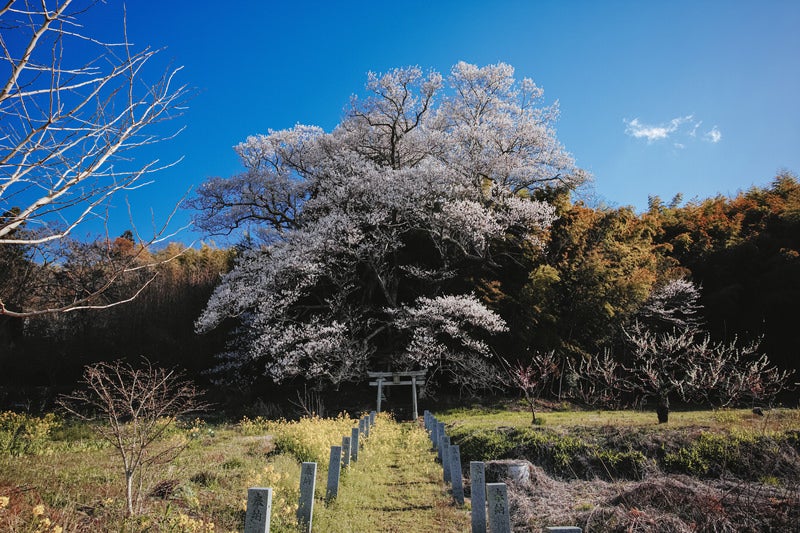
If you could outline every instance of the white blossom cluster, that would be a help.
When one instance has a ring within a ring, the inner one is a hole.
[[[669,281],[662,287],[655,289],[639,310],[637,318],[658,330],[667,331],[674,329],[688,329],[696,330],[701,322],[700,290],[694,283],[687,279],[680,278]]]
[[[395,326],[412,332],[412,339],[406,354],[410,360],[425,368],[440,364],[449,355],[458,355],[465,357],[471,354],[486,356],[490,353],[487,344],[473,336],[472,332],[481,330],[493,333],[503,332],[507,330],[505,323],[501,317],[489,309],[473,295],[448,295],[431,298],[419,297],[413,305],[405,305],[394,313],[396,317]]]
[[[339,381],[353,378],[381,353],[397,353],[398,343],[406,343],[399,356],[424,367],[443,360],[488,353],[488,346],[472,333],[503,332],[503,321],[473,296],[441,296],[465,264],[490,260],[495,246],[510,238],[531,238],[554,221],[554,208],[530,195],[540,187],[572,187],[586,178],[555,138],[553,125],[558,109],[538,106],[543,92],[531,80],[515,81],[512,67],[501,63],[483,68],[459,62],[446,80],[436,72],[425,74],[418,67],[397,69],[383,75],[369,74],[366,99],[353,98],[349,113],[331,133],[307,125],[251,137],[235,148],[247,172],[228,180],[209,179],[192,202],[200,211],[197,224],[212,231],[230,233],[248,225],[261,228],[262,246],[244,254],[214,293],[196,327],[208,331],[227,318],[253,313],[246,323],[249,333],[241,360],[264,357],[271,374],[278,379],[299,374]],[[371,362],[391,366],[392,360]]]

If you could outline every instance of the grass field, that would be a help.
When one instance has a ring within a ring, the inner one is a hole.
[[[755,415],[750,409],[699,410],[671,411],[669,424],[658,424],[655,413],[648,411],[625,410],[615,411],[552,410],[537,414],[537,425],[568,430],[578,427],[622,426],[632,428],[657,428],[670,429],[692,427],[703,427],[712,430],[736,430],[760,432],[800,429],[800,410],[780,408],[766,411],[764,416]],[[523,408],[512,409],[504,408],[458,408],[437,413],[437,417],[446,423],[476,428],[519,427],[531,427],[531,413]]]
[[[399,424],[381,416],[361,453],[359,461],[343,472],[339,498],[327,506],[324,501],[330,445],[338,445],[358,421],[342,415],[334,419],[308,418],[293,422],[244,419],[237,424],[210,426],[198,420],[173,431],[170,439],[186,439],[187,449],[170,465],[150,473],[141,515],[125,518],[123,475],[112,447],[96,439],[87,425],[59,424],[54,418],[26,417],[24,427],[38,429],[30,435],[36,445],[14,444],[0,432],[0,531],[54,533],[104,531],[203,532],[242,531],[247,487],[262,486],[274,488],[271,532],[297,532],[296,514],[301,461],[318,462],[315,514],[315,531],[373,532],[376,524],[385,524],[380,531],[404,531],[409,530],[455,532],[468,530],[468,513],[451,505],[423,430],[414,424]]]
[[[272,532],[295,532],[300,461],[318,461],[315,530],[329,532],[391,531],[454,532],[469,531],[468,507],[457,508],[447,493],[424,431],[417,425],[380,417],[357,462],[343,473],[338,499],[326,505],[324,495],[329,451],[358,421],[344,415],[332,419],[308,418],[293,422],[246,418],[234,424],[207,424],[200,420],[185,422],[170,432],[168,439],[186,442],[185,451],[172,463],[148,473],[141,515],[125,518],[123,476],[113,448],[96,438],[88,425],[63,422],[53,416],[35,417],[0,413],[0,531],[54,533],[103,531],[240,532],[243,522],[247,487],[268,486],[274,489]],[[540,425],[531,426],[529,412],[511,407],[500,409],[455,409],[437,413],[462,451],[462,460],[516,458],[533,462],[533,486],[511,488],[515,531],[539,531],[545,525],[578,524],[591,531],[761,531],[798,522],[800,505],[800,412],[782,408],[757,416],[749,410],[673,411],[668,424],[657,425],[653,412],[552,410],[538,415]]]

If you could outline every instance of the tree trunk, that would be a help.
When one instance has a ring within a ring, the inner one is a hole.
[[[126,471],[126,489],[127,511],[127,516],[134,516],[133,501],[133,471]]]
[[[669,400],[667,396],[659,397],[656,411],[657,413],[659,423],[667,423],[668,421],[670,407]]]
[[[536,421],[535,406],[534,401],[529,398],[528,401],[530,409],[532,416],[532,420],[531,425],[536,425]]]

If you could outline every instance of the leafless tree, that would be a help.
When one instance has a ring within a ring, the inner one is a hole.
[[[613,409],[620,408],[622,394],[632,390],[631,384],[628,380],[623,366],[615,359],[611,350],[607,349],[602,353],[590,358],[582,358],[577,364],[569,361],[570,369],[577,378],[577,382],[572,392],[576,398],[590,405],[598,405]]]
[[[560,360],[553,351],[547,352],[537,352],[531,356],[530,360],[526,365],[519,361],[512,365],[503,360],[503,366],[505,367],[509,385],[523,395],[529,407],[532,417],[531,424],[536,424],[536,402],[544,391],[560,374]]]
[[[92,218],[107,218],[107,206],[113,196],[146,185],[151,174],[172,164],[154,160],[142,165],[132,163],[131,150],[151,145],[176,134],[158,134],[153,126],[180,113],[188,88],[174,82],[180,68],[167,68],[152,82],[145,81],[159,51],[147,48],[136,51],[128,39],[124,16],[121,42],[109,43],[94,39],[80,22],[94,2],[86,0],[10,0],[0,4],[0,190],[0,247],[35,247],[38,260],[46,263],[50,254],[58,255],[59,246],[48,246],[68,239],[77,226]],[[109,303],[97,304],[96,297],[132,269],[142,266],[135,255],[124,261],[111,262],[107,281],[94,290],[54,303],[38,302],[39,308],[8,304],[6,294],[0,294],[0,315],[22,317],[96,306],[107,307]],[[164,238],[168,222],[147,239],[135,234],[140,252]],[[125,301],[137,295],[138,290],[119,301]]]
[[[127,512],[130,516],[140,510],[145,486],[145,473],[154,466],[170,463],[184,448],[187,440],[165,438],[178,417],[202,410],[205,406],[199,399],[199,394],[194,385],[184,379],[181,373],[175,370],[156,367],[145,359],[143,367],[137,368],[121,361],[109,363],[103,362],[87,366],[84,371],[83,380],[85,388],[62,397],[60,403],[70,413],[85,421],[99,422],[93,426],[98,434],[114,447],[123,465],[125,477]]]

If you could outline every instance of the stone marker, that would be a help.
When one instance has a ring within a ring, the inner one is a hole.
[[[350,463],[351,449],[351,437],[345,435],[342,439],[342,445],[341,447],[343,451],[343,464],[342,462],[343,467],[349,467]]]
[[[358,460],[358,456],[360,435],[359,428],[352,428],[351,433],[351,446],[350,453],[351,457],[354,462]]]
[[[301,467],[300,486],[300,494],[299,503],[296,515],[302,531],[305,533],[310,533],[312,529],[312,523],[317,462],[303,462]]]
[[[487,490],[488,516],[489,528],[492,533],[511,533],[510,522],[510,515],[508,503],[507,488],[506,483],[490,483],[486,485]]]
[[[547,527],[545,528],[547,532],[560,533],[582,533],[582,528],[575,526],[558,526],[554,527]]]
[[[449,450],[450,464],[450,470],[452,485],[452,491],[455,502],[460,506],[464,506],[464,491],[462,474],[460,453],[460,449],[459,445],[451,445]]]
[[[440,442],[441,453],[441,462],[443,469],[443,479],[446,483],[450,483],[452,479],[451,474],[450,449],[450,436],[443,436]]]
[[[341,465],[342,450],[341,446],[331,446],[329,463],[328,478],[326,490],[326,500],[330,501],[334,499],[338,496],[338,489]]]
[[[431,432],[432,450],[438,450],[439,432],[439,427],[438,423],[434,422],[431,427]]]
[[[486,533],[486,506],[485,465],[483,462],[473,461],[470,464],[471,503],[472,533]]]
[[[244,532],[247,533],[269,533],[270,529],[270,522],[272,499],[272,488],[249,488],[248,493]]]
[[[451,443],[450,442],[449,437],[442,431],[440,431],[438,439],[438,443],[437,451],[438,459],[440,463],[444,464],[443,459],[443,445],[444,439],[447,439],[447,444]]]
[[[490,482],[502,482],[508,479],[512,480],[517,484],[526,485],[531,483],[531,469],[532,465],[527,460],[505,459],[503,460],[492,460],[486,462],[486,479]]]
[[[376,411],[371,411],[369,417],[370,425],[374,425],[375,423],[376,413],[377,415]]]

